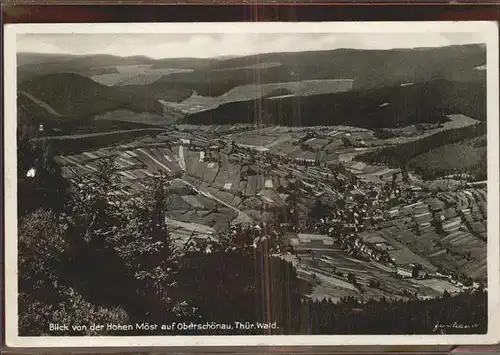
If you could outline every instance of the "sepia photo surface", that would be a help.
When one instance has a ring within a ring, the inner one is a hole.
[[[343,23],[239,23],[7,25],[5,33],[5,114],[4,118],[6,287],[6,341],[9,346],[169,346],[482,344],[498,342],[499,279],[498,30],[496,24],[484,22]]]

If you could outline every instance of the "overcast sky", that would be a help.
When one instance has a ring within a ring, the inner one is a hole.
[[[109,54],[121,56],[143,55],[154,58],[169,58],[190,57],[205,58],[209,57],[246,55],[275,52],[289,52],[313,50],[324,50],[340,48],[373,49],[407,48],[422,47],[438,47],[456,44],[485,43],[479,33],[448,33],[444,34],[428,33],[404,34],[376,34],[371,33],[355,34],[291,34],[282,33],[278,34],[115,34],[19,34],[17,38],[17,52],[60,53],[81,55],[86,54]]]

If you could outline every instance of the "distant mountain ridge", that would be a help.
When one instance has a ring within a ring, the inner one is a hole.
[[[402,84],[408,82],[422,82],[439,79],[461,82],[483,82],[486,76],[485,71],[473,69],[482,66],[486,63],[486,49],[484,44],[473,44],[426,48],[381,50],[342,49],[315,51],[273,53],[227,58],[176,58],[154,59],[145,56],[121,57],[109,55],[70,56],[66,55],[50,55],[40,55],[36,64],[36,54],[18,53],[18,82],[45,74],[69,72],[89,76],[95,75],[100,69],[103,74],[116,72],[116,66],[137,65],[148,65],[154,68],[194,69],[194,72],[175,73],[164,76],[151,84],[143,85],[126,85],[122,89],[161,99],[166,99],[162,95],[167,92],[169,101],[181,101],[194,91],[203,96],[219,96],[238,86],[258,83],[262,84],[292,81],[329,79],[354,79],[353,88],[366,89]]]
[[[152,64],[155,60],[152,58],[145,56],[128,56],[124,57],[107,54],[86,54],[82,55],[64,54],[51,54],[24,52],[19,52],[17,55],[17,66],[45,64],[52,64],[54,65],[63,63],[70,64],[70,62],[75,65],[95,66],[110,65],[143,64]]]
[[[265,54],[232,58],[174,58],[157,60],[144,56],[127,57],[123,58],[110,55],[72,56],[63,55],[55,62],[56,55],[38,55],[43,64],[32,63],[37,55],[25,56],[19,70],[36,76],[18,83],[18,89],[45,103],[64,119],[85,119],[117,110],[129,110],[128,120],[135,120],[133,112],[170,116],[174,121],[183,115],[176,110],[186,99],[186,105],[202,103],[204,97],[218,97],[232,91],[239,92],[238,102],[227,102],[206,111],[187,115],[182,122],[203,124],[224,124],[253,123],[256,109],[265,123],[287,125],[306,125],[345,124],[363,127],[391,127],[422,122],[434,122],[446,119],[447,114],[461,113],[480,120],[485,120],[486,82],[486,70],[476,70],[486,64],[486,50],[483,44],[430,48],[379,50],[340,49],[336,50]],[[113,87],[105,86],[75,72],[103,72],[117,70],[113,65],[142,65],[168,67],[191,65],[196,68],[191,71],[166,75],[151,83]],[[349,80],[352,86],[346,92],[328,93],[327,89],[302,97],[284,85],[290,91],[274,92],[274,98],[266,97],[267,92],[260,95],[250,95],[242,88],[267,84],[316,81],[328,86],[328,80]],[[39,72],[74,68],[70,71],[41,75],[27,71],[39,68]],[[171,108],[176,112],[165,112],[165,102],[181,102]],[[203,96],[193,98],[193,92]],[[158,122],[155,117],[150,122]]]
[[[164,90],[193,90],[204,96],[219,96],[237,86],[253,84],[257,81],[261,84],[279,82],[328,79],[353,79],[353,89],[365,89],[378,88],[412,82],[423,82],[439,79],[461,82],[484,82],[486,73],[473,69],[486,63],[486,50],[483,45],[465,45],[434,48],[381,50],[366,50],[344,49],[325,51],[286,53],[276,53],[236,58],[220,61],[214,64],[189,73],[176,73],[163,77],[151,85],[142,87],[143,92],[149,92],[152,96]],[[260,68],[246,68],[261,63],[280,63],[280,65]],[[221,71],[213,69],[235,68],[239,69]],[[130,90],[136,89],[130,86]]]
[[[88,76],[117,72],[116,67],[123,66],[129,66],[148,65],[154,68],[165,68],[194,69],[202,67],[209,64],[212,64],[219,59],[175,58],[155,59],[145,56],[133,56],[123,57],[105,54],[91,55],[42,54],[32,53],[17,53],[18,75],[18,82],[22,82],[43,75],[61,73],[73,73]]]
[[[443,55],[447,57],[459,53],[466,55],[486,54],[486,44],[467,44],[463,45],[453,45],[438,47],[395,48],[393,49],[365,49],[343,48],[322,50],[291,52],[276,52],[234,57],[215,63],[205,69],[222,69],[243,67],[265,62],[271,62],[286,59],[285,63],[294,60],[300,61],[308,59],[312,56],[316,57],[320,62],[334,55],[341,56],[343,55],[348,56],[358,53],[363,53],[369,55],[377,55],[383,53],[387,53],[413,55],[425,55],[429,53]]]

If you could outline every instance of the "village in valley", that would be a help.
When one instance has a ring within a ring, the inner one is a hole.
[[[370,130],[345,126],[304,128],[273,126],[256,127],[251,125],[215,126],[176,125],[127,143],[76,154],[60,155],[55,158],[67,179],[97,171],[99,160],[110,158],[114,160],[125,188],[108,192],[120,199],[133,199],[144,188],[143,179],[162,173],[169,178],[168,225],[178,240],[185,243],[193,237],[216,240],[222,236],[246,234],[258,241],[266,239],[273,242],[273,254],[293,263],[300,277],[312,285],[311,298],[336,300],[350,296],[357,298],[418,299],[435,297],[447,292],[451,294],[484,287],[486,280],[486,182],[472,182],[469,174],[457,174],[426,182],[411,171],[356,160],[359,155],[375,149],[417,139],[433,134],[447,127],[429,127],[420,134],[401,134],[398,138],[380,139]],[[461,121],[471,125],[478,121],[457,115]]]
[[[294,335],[480,334],[488,332],[488,244],[495,235],[488,231],[488,204],[489,142],[486,102],[486,47],[481,37],[466,43],[437,34],[413,37],[408,34],[353,34],[286,34],[258,33],[252,29],[248,34],[124,34],[116,39],[118,53],[101,53],[107,44],[83,54],[31,52],[40,39],[57,47],[68,41],[56,34],[17,36],[17,198],[19,281],[19,328],[25,336],[46,335],[50,325],[77,318],[80,323],[124,324],[206,324],[276,324],[273,329],[234,329],[233,335]],[[184,329],[179,335],[228,335],[227,330]],[[96,33],[92,38],[75,34],[71,43],[98,43],[108,37]],[[208,41],[212,44],[183,55],[181,50],[199,41]],[[69,329],[56,335],[105,335],[90,330],[84,333]],[[250,47],[255,53],[224,53]],[[322,47],[297,49],[298,42]],[[154,335],[142,327],[134,335]],[[339,38],[345,38],[346,48],[339,48]],[[111,329],[106,335],[124,335]],[[455,322],[468,328],[454,328]],[[156,328],[155,335],[166,335]]]

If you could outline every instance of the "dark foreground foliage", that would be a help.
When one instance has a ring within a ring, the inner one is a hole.
[[[19,323],[20,335],[69,335],[196,334],[381,334],[486,333],[487,315],[487,293],[481,291],[452,297],[447,294],[438,299],[401,301],[371,299],[361,303],[349,297],[335,303],[329,300],[313,301],[307,298],[311,286],[299,279],[293,265],[275,255],[279,242],[268,238],[255,245],[238,235],[235,240],[220,236],[211,240],[194,238],[182,243],[172,237],[165,222],[165,202],[169,191],[167,177],[152,178],[140,199],[121,200],[108,193],[122,187],[113,163],[104,161],[95,175],[81,177],[66,193],[58,210],[41,198],[35,209],[22,208],[19,223]],[[207,329],[165,330],[160,326],[174,323],[189,324],[227,324],[231,329]],[[256,324],[260,323],[270,324],[269,329],[237,329],[235,322]],[[108,324],[132,326],[127,331],[107,328]],[[68,325],[67,329],[51,330],[51,324]],[[92,323],[105,325],[100,331],[91,328]],[[145,323],[159,327],[145,329]],[[57,194],[58,189],[45,194]],[[76,326],[88,326],[82,330]]]

